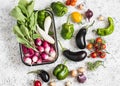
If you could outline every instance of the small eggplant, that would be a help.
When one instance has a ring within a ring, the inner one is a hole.
[[[81,61],[85,59],[87,55],[88,54],[84,51],[73,52],[69,50],[64,50],[63,53],[64,56],[73,61],[77,61],[75,62]]]
[[[78,48],[82,49],[86,48],[86,34],[89,27],[93,26],[93,25],[95,21],[93,21],[93,23],[91,25],[87,26],[81,28],[77,34],[75,40],[76,40],[76,44],[78,47]]]
[[[64,56],[68,58],[70,60],[77,62],[81,61],[85,59],[87,55],[86,51],[83,51],[73,52],[67,49],[63,48],[62,43],[61,45],[60,41],[58,41],[61,47],[63,52],[62,52]]]
[[[38,70],[34,71],[28,72],[28,74],[32,73],[36,73],[44,82],[48,82],[50,79],[50,77],[48,73],[44,70]]]

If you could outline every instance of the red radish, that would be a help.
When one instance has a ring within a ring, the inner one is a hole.
[[[43,44],[44,49],[47,54],[48,54],[50,50],[50,46],[48,42],[44,41]]]
[[[23,45],[22,46],[22,50],[25,55],[28,51],[28,48]]]
[[[39,52],[35,52],[35,56],[39,57],[40,53]]]
[[[44,47],[43,46],[39,46],[38,49],[40,53],[44,52]]]
[[[42,53],[41,56],[41,57],[43,60],[47,60],[49,57],[46,53]]]
[[[38,61],[38,57],[37,56],[33,56],[32,59],[33,62],[37,62]]]
[[[35,41],[35,43],[38,47],[39,46],[42,44],[42,40],[39,38],[38,37]]]
[[[52,56],[54,58],[56,54],[55,50],[53,50],[55,49],[51,47],[50,50],[49,54],[51,58]]]
[[[42,59],[40,57],[37,62],[39,64],[43,63],[42,62]]]
[[[31,58],[27,57],[24,57],[24,62],[30,65],[32,64],[32,62]]]
[[[50,44],[46,41],[43,41],[43,47],[48,47],[49,45]]]

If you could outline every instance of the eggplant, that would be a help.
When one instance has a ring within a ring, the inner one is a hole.
[[[33,73],[37,74],[44,82],[48,82],[50,79],[50,75],[48,74],[49,73],[44,70],[34,70],[36,71],[32,71],[28,72],[28,74]]]
[[[78,48],[82,49],[86,48],[86,40],[85,36],[86,38],[87,29],[84,27],[80,29],[76,36],[75,41],[76,39],[76,43],[78,47]]]
[[[87,55],[86,51],[83,51],[73,52],[69,50],[64,50],[63,53],[64,56],[73,61],[77,62],[81,61],[85,59]]]
[[[87,31],[89,27],[93,26],[93,25],[95,21],[94,20],[92,24],[81,28],[77,34],[75,40],[76,40],[76,44],[78,48],[83,49],[87,48],[86,47],[86,37]]]

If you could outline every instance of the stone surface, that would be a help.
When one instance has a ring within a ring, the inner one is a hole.
[[[38,69],[43,69],[48,70],[52,78],[52,80],[56,80],[56,84],[58,84],[55,86],[64,86],[64,84],[67,80],[71,81],[73,85],[71,86],[120,86],[119,84],[120,80],[120,34],[120,14],[119,16],[120,10],[120,0],[78,0],[77,4],[82,3],[86,4],[85,5],[85,9],[79,12],[84,13],[88,8],[93,10],[94,14],[93,19],[92,17],[91,21],[96,20],[95,24],[92,28],[88,30],[87,39],[93,38],[97,37],[92,33],[92,30],[97,28],[106,26],[107,17],[110,16],[114,18],[115,26],[115,30],[113,34],[109,36],[104,37],[104,38],[107,42],[107,50],[111,53],[109,54],[108,54],[106,59],[102,59],[106,62],[104,62],[106,68],[102,67],[102,66],[97,69],[96,71],[92,72],[87,71],[86,73],[85,73],[87,77],[87,81],[83,84],[79,84],[75,78],[68,77],[68,78],[62,81],[57,81],[53,75],[52,76],[52,71],[54,67],[58,64],[63,62],[65,58],[64,57],[61,53],[61,50],[59,46],[59,57],[57,61],[55,63],[47,65],[37,66],[31,67],[25,66],[22,62],[20,58],[19,46],[17,41],[16,40],[15,36],[12,31],[12,27],[14,26],[16,21],[12,18],[9,14],[12,8],[16,5],[17,5],[18,0],[0,0],[1,5],[0,6],[0,86],[33,86],[32,84],[32,80],[36,79],[35,75],[27,75],[27,72]],[[55,18],[57,33],[58,40],[59,40],[63,43],[65,47],[75,51],[79,50],[76,46],[75,44],[74,37],[70,40],[63,40],[60,35],[61,25],[66,21],[67,17],[71,12],[76,11],[80,11],[73,7],[69,7],[69,11],[64,17],[58,18],[60,17],[55,17]],[[85,66],[85,63],[89,61],[96,61],[93,59],[87,58],[87,59],[81,62],[76,63],[71,61],[68,61],[66,65],[68,66],[70,70],[75,69],[79,68],[77,67]],[[57,0],[36,0],[35,7],[35,9],[42,9],[48,6],[52,2]],[[97,21],[96,19],[100,14],[104,16],[105,17],[105,21]],[[79,25],[75,24],[75,34],[82,26],[83,25]],[[47,86],[47,83],[42,82],[43,86]],[[58,0],[63,2],[66,0]]]

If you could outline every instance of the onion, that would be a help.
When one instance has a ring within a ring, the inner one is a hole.
[[[78,82],[83,83],[85,82],[87,78],[86,77],[82,72],[81,74],[77,76],[77,78]]]
[[[90,22],[90,19],[93,15],[93,13],[89,8],[85,13],[85,15]]]

